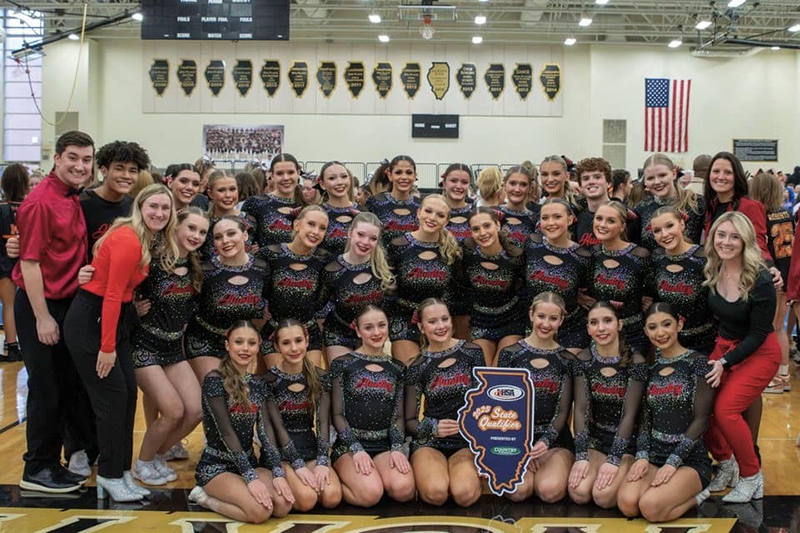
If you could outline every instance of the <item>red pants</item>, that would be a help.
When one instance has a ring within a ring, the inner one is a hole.
[[[725,460],[735,455],[742,476],[751,476],[756,474],[760,469],[749,428],[742,414],[763,391],[777,372],[781,358],[781,350],[775,332],[769,334],[760,348],[743,361],[724,372],[715,398],[713,410],[705,436],[705,442],[716,460]],[[708,360],[718,360],[735,347],[738,341],[728,340],[718,336],[716,346]]]

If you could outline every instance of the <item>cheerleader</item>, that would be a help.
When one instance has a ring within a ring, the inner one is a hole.
[[[653,213],[662,206],[672,206],[680,213],[684,221],[686,237],[690,243],[700,243],[705,221],[705,204],[701,201],[690,191],[684,190],[677,181],[677,169],[672,161],[664,154],[654,154],[647,158],[643,164],[644,172],[644,187],[653,195],[635,206],[634,211],[639,218],[640,226],[640,231],[638,235],[629,234],[631,240],[638,243],[652,252],[657,246],[650,223]]]
[[[586,290],[591,266],[591,252],[571,240],[569,228],[575,221],[571,206],[563,198],[550,198],[542,205],[540,215],[541,234],[531,234],[525,246],[525,307],[529,308],[534,296],[543,292],[553,292],[563,297],[566,312],[558,333],[558,343],[575,354],[589,346],[589,338],[586,327],[586,310],[581,307],[578,300],[581,290]]]
[[[392,343],[392,355],[404,364],[419,353],[419,331],[412,323],[412,316],[421,301],[429,297],[435,297],[450,301],[453,292],[454,278],[458,271],[461,251],[457,242],[445,227],[449,217],[449,206],[440,194],[430,194],[423,200],[418,211],[419,229],[391,240],[388,250],[389,263],[393,267],[397,282],[397,293],[391,319],[390,335]]]
[[[405,424],[407,433],[411,435],[411,464],[420,498],[431,505],[444,505],[450,493],[458,506],[467,507],[475,503],[482,493],[482,486],[469,445],[458,431],[457,412],[463,405],[466,392],[476,384],[472,369],[485,364],[481,347],[466,341],[454,339],[451,316],[444,301],[431,297],[420,304],[418,312],[422,344],[422,354],[412,362],[407,371],[405,395]],[[419,415],[423,395],[426,402],[421,420]]]
[[[533,176],[529,170],[522,166],[517,165],[510,168],[506,173],[503,179],[503,185],[506,199],[506,203],[498,208],[501,213],[502,227],[507,230],[510,242],[517,247],[523,247],[529,235],[536,232],[539,219],[539,207],[536,203],[536,211],[529,210],[527,206],[530,192],[535,186]]]
[[[179,212],[194,202],[199,193],[201,178],[194,166],[188,163],[170,164],[165,170],[164,179],[171,192],[174,199],[176,212]]]
[[[282,517],[289,512],[295,499],[280,463],[280,455],[273,444],[275,440],[269,417],[266,384],[248,372],[257,360],[260,340],[258,331],[249,321],[237,320],[231,326],[225,337],[226,354],[218,368],[206,374],[202,386],[203,425],[206,444],[195,471],[197,486],[190,492],[189,499],[208,509],[241,522],[261,524],[271,516]],[[256,459],[253,447],[255,425],[261,445],[260,459]]]
[[[268,366],[275,364],[279,356],[271,337],[280,319],[294,318],[307,326],[309,334],[308,358],[317,366],[321,366],[322,348],[322,335],[318,324],[314,319],[314,315],[323,305],[320,299],[321,293],[321,272],[330,261],[330,255],[318,247],[323,240],[328,228],[329,217],[321,206],[313,205],[304,208],[297,216],[294,222],[293,237],[291,243],[273,244],[261,250],[260,255],[268,262],[271,278],[265,281],[268,296],[270,317],[261,333],[267,339],[262,345],[262,352],[266,357]]]
[[[248,241],[245,246],[248,253],[256,253],[258,249],[258,244],[254,242],[254,236],[251,229],[255,226],[255,218],[240,211],[238,207],[239,199],[238,186],[235,178],[223,170],[213,170],[208,181],[208,187],[210,227],[205,244],[202,248],[202,259],[209,259],[214,252],[213,231],[215,224],[224,216],[238,216],[244,220],[248,229]]]
[[[367,210],[375,214],[383,224],[384,230],[383,234],[384,244],[388,244],[392,240],[405,234],[418,229],[417,211],[420,205],[419,200],[412,195],[414,185],[417,179],[416,166],[414,161],[411,157],[404,155],[399,155],[391,160],[386,171],[389,181],[389,190],[384,192],[376,193],[366,201]]]
[[[710,354],[716,342],[716,325],[707,303],[708,289],[704,284],[705,280],[703,270],[707,262],[704,247],[685,241],[686,232],[684,218],[677,208],[670,206],[663,206],[652,213],[649,224],[656,244],[661,247],[656,249],[652,256],[655,296],[657,300],[668,303],[682,318],[682,326],[679,333],[679,340],[681,345],[705,355]]]
[[[298,185],[300,166],[295,157],[289,154],[283,153],[275,156],[270,165],[271,180],[274,185],[274,191],[265,195],[248,198],[242,206],[242,211],[255,218],[255,241],[261,249],[271,244],[286,243],[292,241],[292,222],[297,208],[304,206],[302,191]]]
[[[377,504],[385,493],[398,502],[410,501],[415,495],[414,475],[403,449],[404,439],[403,394],[404,366],[384,353],[383,349],[388,336],[389,321],[381,309],[370,305],[365,307],[355,321],[356,331],[362,342],[360,349],[335,359],[330,368],[333,425],[339,434],[330,455],[341,483],[344,500],[351,505],[370,507]]]
[[[572,192],[570,187],[568,166],[566,161],[563,157],[556,155],[547,156],[540,164],[539,169],[539,177],[543,192],[543,199],[554,198],[561,198],[565,200],[570,204],[574,204]]]
[[[351,326],[355,318],[364,306],[369,304],[380,306],[384,300],[385,294],[395,288],[395,278],[388,264],[381,240],[381,223],[373,213],[362,212],[355,217],[348,231],[348,239],[344,253],[326,265],[322,272],[321,286],[322,294],[320,298],[321,302],[331,302],[333,307],[326,317],[323,330],[326,360],[329,364],[337,357],[355,350],[358,345],[358,337]]]
[[[499,351],[519,341],[524,334],[524,312],[519,294],[524,273],[524,260],[521,249],[513,245],[505,229],[501,231],[497,213],[493,208],[478,207],[469,218],[472,237],[464,241],[462,269],[459,275],[463,277],[463,284],[471,294],[473,305],[470,321],[470,337],[483,349],[486,365],[493,366],[496,362]]]
[[[325,163],[319,173],[319,181],[317,186],[322,190],[322,206],[329,218],[329,224],[328,231],[320,247],[336,257],[344,253],[348,235],[348,230],[354,218],[359,212],[358,205],[354,202],[353,181],[351,173],[343,164],[336,161]]]
[[[202,263],[203,273],[203,288],[200,297],[197,311],[188,324],[185,335],[185,353],[200,383],[208,372],[218,367],[220,361],[225,355],[225,332],[237,320],[263,318],[266,309],[265,298],[270,272],[266,262],[247,253],[245,247],[249,235],[244,222],[240,217],[225,216],[215,224],[213,236],[216,253],[208,260]]]
[[[469,228],[468,217],[473,208],[472,203],[468,202],[468,196],[473,179],[473,175],[468,165],[461,163],[454,163],[449,165],[442,176],[442,193],[450,208],[450,217],[446,227],[460,245],[467,238],[471,236],[471,232]],[[452,313],[453,335],[460,339],[469,339],[469,333],[470,315],[472,303],[465,290],[456,301],[451,302],[450,309]]]
[[[23,164],[15,163],[4,168],[0,181],[0,186],[4,200],[0,205],[0,265],[0,301],[2,301],[2,321],[5,337],[3,348],[4,353],[0,354],[0,362],[18,362],[22,360],[20,348],[17,339],[14,312],[14,300],[16,296],[16,287],[13,283],[11,276],[19,254],[16,253],[14,258],[10,257],[6,249],[6,242],[11,238],[18,239],[17,235],[16,214],[19,207],[31,188],[27,169]]]
[[[598,302],[589,310],[587,328],[593,341],[588,349],[578,354],[574,387],[575,404],[574,419],[575,443],[575,462],[570,472],[568,489],[571,499],[580,505],[594,501],[598,506],[608,509],[616,507],[617,493],[634,459],[634,437],[641,402],[647,380],[647,369],[644,356],[637,352],[632,352],[621,335],[623,325],[614,307],[606,302]]]
[[[330,392],[326,373],[314,365],[307,356],[308,336],[305,326],[299,321],[289,318],[280,321],[276,329],[274,342],[280,354],[280,360],[264,375],[280,417],[280,424],[287,430],[289,439],[284,449],[284,468],[289,485],[295,498],[294,511],[309,511],[319,502],[326,508],[335,508],[341,501],[341,487],[337,476],[329,467],[328,449],[330,420]]]
[[[683,347],[678,338],[683,322],[678,313],[668,303],[657,302],[646,312],[645,329],[648,337],[656,348],[655,362],[650,368],[643,409],[642,424],[637,441],[636,459],[619,491],[618,506],[627,517],[636,517],[641,513],[648,522],[666,522],[677,520],[701,501],[697,497],[709,483],[711,475],[711,464],[703,438],[712,406],[714,392],[704,378],[709,369],[705,355]]]
[[[535,394],[534,445],[523,483],[512,493],[508,495],[509,499],[519,502],[528,499],[534,492],[544,503],[557,503],[566,496],[569,473],[575,458],[573,454],[574,442],[569,426],[573,385],[572,368],[575,363],[575,356],[560,345],[556,340],[559,329],[566,315],[564,300],[557,293],[543,292],[537,295],[529,309],[529,317],[532,323],[532,333],[526,338],[500,352],[498,366],[512,368],[527,368],[531,373]]]
[[[780,346],[772,326],[776,308],[776,295],[771,277],[761,259],[753,226],[743,213],[729,212],[721,215],[713,225],[706,244],[708,260],[705,270],[709,307],[719,321],[720,326],[716,346],[710,356],[711,371],[707,375],[711,386],[719,389],[706,436],[706,442],[713,456],[720,464],[717,476],[709,487],[710,492],[722,490],[728,486],[733,486],[733,490],[722,501],[741,504],[763,496],[763,479],[751,432],[742,414],[761,394],[778,370],[781,355]]]
[[[647,340],[642,329],[642,309],[648,307],[652,301],[652,275],[650,251],[624,240],[626,226],[627,210],[620,202],[608,202],[598,208],[594,220],[594,231],[599,242],[593,249],[593,265],[590,280],[589,295],[596,301],[606,301],[615,307],[624,329],[626,343],[635,353],[644,353],[647,348]]]

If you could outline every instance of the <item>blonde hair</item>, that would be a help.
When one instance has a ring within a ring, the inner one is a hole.
[[[144,221],[141,208],[144,203],[148,198],[160,194],[167,195],[170,201],[170,213],[167,225],[159,234],[163,234],[161,241],[160,260],[162,269],[167,273],[173,270],[179,254],[175,228],[177,224],[177,220],[173,197],[169,189],[164,184],[153,184],[143,189],[134,199],[131,216],[117,218],[109,229],[94,245],[93,254],[96,256],[104,242],[112,232],[121,227],[130,227],[138,237],[142,248],[142,257],[138,265],[143,268],[151,262],[151,250],[157,237],[151,234]]]
[[[684,189],[680,184],[677,175],[673,181],[677,196],[677,201],[674,206],[678,210],[683,213],[691,212],[698,213],[698,202],[697,197],[692,191]],[[675,172],[677,168],[670,158],[665,155],[660,153],[656,153],[648,157],[645,161],[642,168],[646,169],[651,166],[663,165]]]
[[[747,301],[749,295],[761,270],[767,269],[762,257],[760,248],[757,243],[755,230],[749,219],[740,212],[733,211],[722,214],[712,226],[705,244],[705,249],[707,257],[707,263],[703,271],[706,279],[703,284],[716,294],[716,288],[721,279],[722,260],[716,250],[714,243],[716,233],[720,225],[726,222],[730,222],[739,234],[743,242],[742,259],[742,270],[738,286],[742,300]]]
[[[418,324],[422,325],[424,311],[428,308],[437,305],[443,305],[448,310],[448,314],[450,314],[449,308],[443,300],[435,297],[430,297],[423,300],[418,306],[415,312],[417,316]],[[421,327],[419,327],[420,333],[420,355],[424,352],[429,343],[427,337],[423,332]],[[453,334],[452,325],[452,321],[451,324],[451,339]]]
[[[188,258],[191,275],[192,284],[199,294],[202,288],[203,274],[198,251],[196,250],[188,253]],[[185,221],[189,216],[194,215],[199,216],[210,222],[209,215],[198,207],[190,205],[183,209],[177,216],[176,227]]]
[[[329,218],[328,214],[321,206],[316,204],[312,204],[302,208],[295,218],[294,222],[297,222],[305,218],[308,213],[313,212],[319,212],[323,214],[327,219]],[[293,228],[291,235],[293,241],[297,234],[297,230]]]
[[[563,169],[565,178],[562,187],[561,193],[557,196],[566,200],[570,205],[575,206],[577,205],[570,184],[570,174],[566,160],[562,157],[558,155],[551,155],[544,158],[540,164],[539,169],[546,163],[558,163]]]
[[[533,300],[529,309],[530,312],[535,312],[537,306],[542,303],[549,303],[555,305],[561,309],[562,317],[567,315],[566,306],[563,297],[556,293],[549,291],[545,291],[536,295],[536,296]]]
[[[236,181],[234,176],[224,170],[217,169],[212,172],[209,177],[207,185],[207,191],[211,191],[215,182],[219,181],[219,180],[228,178]],[[209,217],[214,217],[215,205],[214,200],[209,196],[209,204],[208,213]],[[238,194],[238,181],[237,183],[237,196]]]
[[[136,182],[130,191],[129,196],[135,198],[142,190],[151,185],[155,183],[151,173],[146,170],[140,170],[138,174]]]
[[[619,217],[622,224],[623,228],[622,232],[620,236],[623,241],[630,242],[627,233],[628,229],[627,225],[628,211],[626,207],[620,202],[615,200],[611,200],[603,203],[600,207],[610,207],[616,212]]]
[[[495,166],[490,166],[481,170],[476,181],[477,187],[481,197],[485,202],[497,198],[503,187],[503,181],[501,171]]]
[[[774,175],[760,171],[755,177],[750,180],[748,188],[749,192],[748,196],[752,199],[761,202],[764,206],[767,213],[772,213],[780,210],[783,206],[783,194],[785,189]]]
[[[452,266],[462,255],[460,246],[448,229],[442,228],[439,233],[439,238],[438,243],[441,255],[445,260],[448,266]],[[450,208],[445,197],[437,193],[426,196],[422,201],[419,208],[421,210],[423,205],[430,200],[439,200],[445,205],[449,216]]]
[[[368,224],[378,228],[379,232],[377,244],[370,254],[370,266],[373,275],[381,279],[381,289],[386,290],[394,286],[396,281],[395,277],[390,267],[386,258],[386,253],[381,242],[380,238],[383,228],[381,223],[377,216],[370,212],[360,212],[352,221],[348,233],[354,231],[358,224]],[[351,246],[349,236],[345,245],[345,253],[349,251]]]

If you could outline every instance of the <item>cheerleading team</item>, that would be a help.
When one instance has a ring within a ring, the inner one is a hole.
[[[213,170],[210,174],[208,181],[207,190],[209,201],[208,215],[210,219],[210,226],[205,244],[201,250],[202,258],[208,260],[215,252],[213,238],[214,227],[221,218],[227,216],[238,216],[244,220],[248,230],[248,241],[245,249],[250,253],[257,253],[258,245],[255,241],[252,229],[255,225],[255,218],[243,212],[238,208],[239,200],[238,186],[235,177],[222,170]]]
[[[336,257],[344,253],[348,235],[348,230],[354,218],[360,212],[354,200],[353,178],[349,170],[341,163],[336,160],[325,164],[319,172],[319,181],[316,186],[322,191],[322,206],[329,218],[328,230],[320,247]]]
[[[525,243],[529,235],[536,232],[539,218],[539,204],[533,204],[536,211],[531,211],[527,206],[531,191],[535,189],[535,180],[529,169],[519,165],[515,165],[508,170],[503,179],[503,185],[506,199],[506,203],[498,208],[501,214],[502,226],[507,232],[508,238],[513,245],[521,248]]]
[[[383,225],[383,242],[386,246],[394,239],[416,230],[419,226],[417,211],[420,206],[420,200],[412,194],[415,183],[417,179],[416,164],[411,157],[404,155],[398,155],[385,165],[381,166],[376,173],[378,177],[372,179],[378,183],[382,179],[388,179],[388,190],[380,192],[376,190],[366,202],[366,209],[378,217]],[[385,172],[385,178],[380,177],[380,172]]]

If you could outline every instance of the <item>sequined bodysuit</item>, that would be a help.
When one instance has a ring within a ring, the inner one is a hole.
[[[510,240],[516,246],[522,248],[530,235],[536,232],[539,222],[539,215],[540,207],[535,211],[531,211],[527,209],[520,211],[513,210],[504,205],[497,208],[501,214],[501,227],[508,231]]]
[[[273,194],[249,197],[242,205],[241,211],[250,215],[255,218],[255,240],[262,249],[271,244],[291,242],[292,225],[296,214],[296,209],[300,207],[295,200],[279,197]]]
[[[358,208],[356,204],[344,207],[337,207],[323,202],[322,207],[329,216],[328,230],[320,246],[334,257],[344,253],[347,240],[347,235],[352,221],[359,212]]]
[[[367,210],[376,215],[383,225],[382,240],[384,245],[388,245],[392,240],[408,232],[415,231],[418,227],[417,211],[420,204],[420,200],[413,196],[406,200],[398,200],[393,197],[390,192],[385,192],[378,195],[368,198],[366,204]]]

